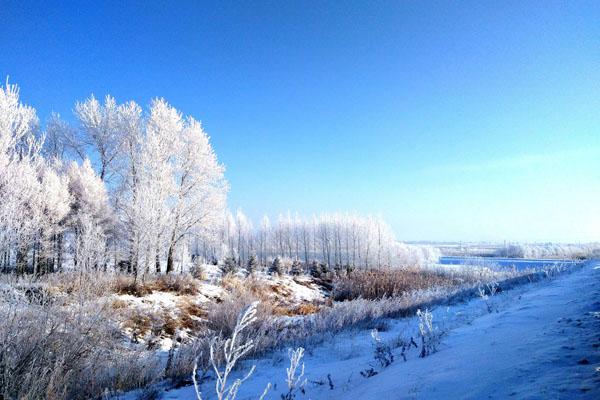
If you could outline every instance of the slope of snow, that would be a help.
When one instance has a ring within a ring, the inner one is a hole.
[[[434,325],[447,332],[437,353],[421,359],[415,349],[409,351],[406,363],[399,355],[399,349],[394,349],[395,362],[383,369],[373,360],[373,346],[369,331],[346,332],[330,338],[320,345],[307,349],[304,361],[308,380],[305,395],[299,394],[297,399],[396,399],[400,398],[431,399],[497,399],[600,398],[600,356],[598,348],[600,341],[600,268],[590,263],[582,268],[554,279],[523,286],[492,298],[499,311],[489,314],[481,298],[451,307],[441,307],[434,310]],[[267,398],[278,399],[285,390],[285,369],[288,363],[286,352],[281,352],[268,359],[248,361],[244,367],[256,364],[256,372],[241,388],[238,399],[257,399],[268,381],[275,385]],[[389,322],[381,337],[385,341],[416,336],[418,320],[408,318]],[[195,399],[193,387],[186,387],[162,393],[164,399]],[[202,387],[204,398],[212,398],[214,381],[207,381]],[[364,378],[359,372],[372,367],[379,373],[371,378]],[[330,389],[328,374],[333,385]]]
[[[531,398],[600,398],[600,378],[598,345],[600,341],[600,321],[595,313],[600,310],[600,270],[587,266],[581,270],[541,285],[520,295],[512,305],[497,314],[489,314],[477,319],[472,324],[456,328],[444,341],[444,349],[428,358],[405,364],[395,364],[368,382],[363,382],[353,389],[354,397],[364,399],[393,398],[398,395],[417,398]]]

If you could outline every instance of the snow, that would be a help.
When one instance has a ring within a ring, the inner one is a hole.
[[[600,321],[597,317],[600,307],[600,270],[598,264],[590,263],[552,280],[546,280],[504,292],[492,298],[500,312],[488,313],[481,299],[450,307],[439,307],[433,310],[435,326],[447,332],[438,352],[421,359],[415,349],[409,352],[407,363],[402,360],[395,348],[396,361],[384,370],[374,362],[370,331],[352,331],[332,336],[316,347],[306,349],[304,360],[308,382],[305,395],[299,395],[298,399],[393,399],[400,398],[433,399],[514,398],[527,399],[568,398],[596,399],[600,395],[599,344]],[[268,381],[275,386],[266,398],[279,399],[285,388],[285,369],[288,365],[287,352],[283,351],[264,359],[245,362],[245,368],[256,363],[256,372],[241,388],[238,399],[256,399]],[[399,337],[407,337],[416,335],[417,321],[413,318],[389,321],[389,328],[379,334],[384,342]],[[193,387],[184,387],[163,393],[163,399],[195,399]],[[371,378],[363,378],[359,372],[373,366],[379,373]],[[214,382],[209,381],[201,387],[210,399]],[[328,385],[328,374],[334,385],[333,391]]]
[[[267,282],[273,286],[278,286],[281,288],[285,288],[285,290],[288,295],[287,300],[294,304],[305,302],[319,302],[324,300],[325,296],[321,288],[313,282],[313,280],[309,277],[304,276],[300,277],[283,276],[281,277],[273,277]]]

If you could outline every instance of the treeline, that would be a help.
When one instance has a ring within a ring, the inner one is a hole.
[[[539,244],[517,244],[506,245],[498,249],[495,253],[496,256],[504,257],[538,259],[540,258],[573,259],[596,258],[600,257],[600,244],[596,243],[578,244],[559,244],[555,243]]]
[[[389,226],[380,218],[359,216],[352,214],[325,214],[309,218],[285,215],[272,222],[266,217],[255,227],[240,210],[234,215],[226,211],[227,182],[224,177],[224,167],[220,164],[200,123],[191,117],[185,117],[163,99],[154,99],[146,112],[133,101],[120,104],[108,95],[102,103],[93,96],[74,106],[75,125],[68,123],[55,113],[42,128],[34,109],[19,102],[19,88],[8,84],[0,89],[0,269],[22,273],[45,273],[63,269],[105,270],[114,269],[133,274],[171,272],[195,263],[231,261],[243,266],[251,257],[257,264],[268,265],[275,256],[308,264],[314,261],[330,266],[346,266],[375,268],[434,260],[437,252],[427,247],[408,246],[397,242]]]
[[[320,214],[308,218],[288,213],[280,216],[273,222],[266,215],[256,226],[240,209],[234,215],[230,211],[226,215],[218,235],[209,240],[198,239],[194,241],[194,252],[206,262],[215,261],[226,257],[233,258],[239,266],[245,266],[249,259],[254,256],[260,265],[269,266],[276,257],[297,261],[307,266],[316,261],[331,267],[357,267],[366,269],[405,265],[411,265],[437,261],[439,254],[438,250],[428,246],[412,246],[397,241],[391,228],[381,217],[361,216],[354,214]]]

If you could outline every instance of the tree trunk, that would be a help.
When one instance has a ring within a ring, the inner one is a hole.
[[[18,248],[17,250],[16,257],[16,264],[17,274],[21,275],[25,273],[27,268],[27,251],[28,253],[27,245],[23,243],[21,243]]]
[[[61,234],[58,234],[57,243],[57,252],[56,269],[60,270],[61,268],[62,270],[63,240],[63,233],[59,233]],[[51,272],[55,272],[55,268],[53,264],[50,271]]]
[[[166,270],[166,274],[168,274],[173,271],[173,256],[174,248],[173,244],[170,244],[168,251],[167,260]]]
[[[159,274],[161,273],[160,254],[159,250],[159,246],[157,244],[156,248],[155,261],[155,270],[157,274]]]

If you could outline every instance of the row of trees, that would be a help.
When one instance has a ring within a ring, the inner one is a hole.
[[[397,241],[390,226],[380,217],[369,216],[365,217],[354,214],[320,214],[308,218],[290,214],[281,215],[273,222],[265,215],[257,226],[239,209],[235,214],[227,212],[218,235],[210,240],[197,239],[194,243],[194,251],[205,260],[218,259],[226,257],[235,259],[238,265],[246,265],[248,259],[254,255],[260,265],[266,266],[271,265],[273,258],[280,257],[301,262],[306,266],[315,261],[332,267],[339,266],[374,268],[421,263],[435,261],[439,256],[438,251],[432,247],[407,245]]]
[[[108,95],[103,104],[93,97],[75,105],[76,126],[72,126],[54,114],[43,130],[34,109],[20,103],[18,87],[7,83],[5,88],[0,87],[0,267],[21,272],[49,272],[69,265],[79,268],[105,268],[118,266],[130,272],[169,271],[175,269],[176,252],[185,252],[191,237],[205,237],[215,234],[225,207],[227,188],[223,167],[219,162],[199,121],[184,116],[162,99],[154,99],[147,114],[134,102],[119,104]]]
[[[496,251],[495,255],[502,257],[524,258],[537,259],[543,258],[570,259],[597,257],[600,253],[600,247],[598,243],[580,244],[559,244],[555,243],[537,244],[522,244],[516,243],[503,246]]]
[[[0,89],[0,268],[9,271],[43,273],[65,268],[98,269],[119,268],[131,273],[167,273],[196,259],[200,262],[222,261],[226,258],[244,266],[251,257],[260,265],[270,265],[275,257],[307,265],[315,261],[329,266],[380,267],[433,260],[438,254],[428,247],[407,246],[397,242],[389,226],[381,218],[360,216],[353,214],[326,214],[305,218],[290,214],[282,215],[273,223],[265,216],[256,227],[240,210],[234,215],[226,210],[227,183],[224,177],[224,167],[220,164],[200,123],[191,117],[185,117],[163,99],[154,99],[146,112],[133,101],[120,104],[108,95],[102,103],[93,96],[74,105],[75,123],[71,125],[54,113],[45,127],[41,126],[34,109],[19,102],[19,88],[8,84]]]

